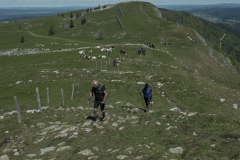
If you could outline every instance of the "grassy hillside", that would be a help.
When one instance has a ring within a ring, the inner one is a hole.
[[[240,50],[239,46],[240,40],[240,39],[235,32],[230,32],[232,31],[225,30],[218,26],[205,20],[199,19],[190,14],[186,12],[181,12],[168,10],[164,9],[160,9],[162,12],[163,17],[168,20],[171,21],[182,24],[182,25],[190,27],[196,30],[197,32],[214,45],[220,50],[219,47],[219,41],[221,37],[225,34],[227,34],[226,35],[222,41],[222,51],[226,53],[228,55],[233,55],[239,62],[240,60],[239,54]]]
[[[2,77],[0,81],[0,131],[0,143],[1,151],[0,156],[7,156],[11,159],[121,159],[239,159],[239,109],[234,109],[239,102],[239,75],[228,59],[212,48],[208,41],[202,43],[200,37],[193,29],[162,19],[157,9],[152,4],[143,2],[130,2],[117,4],[102,10],[87,13],[82,11],[83,17],[73,20],[75,27],[69,29],[70,13],[62,17],[45,17],[21,22],[22,29],[18,29],[18,23],[0,24],[1,35],[0,62],[0,70]],[[92,121],[92,103],[88,103],[87,99],[91,87],[91,83],[94,79],[106,85],[106,89],[109,94],[106,104],[107,117],[103,121]],[[154,91],[150,113],[143,112],[145,106],[138,92],[144,86],[139,82],[150,83]],[[79,50],[84,50],[87,55],[97,56],[106,54],[95,47],[104,45],[107,49],[114,44],[113,52],[105,59],[87,60],[79,55]],[[21,112],[21,123],[18,124],[14,97],[17,97]],[[120,56],[121,62],[119,67],[112,67],[112,61],[116,56]],[[36,87],[39,87],[42,111],[38,111],[39,107],[37,102]],[[105,31],[103,40],[98,40],[95,35],[100,29]],[[146,55],[138,55],[137,51],[139,47],[147,48]],[[56,31],[55,35],[48,35],[49,25],[53,25]],[[144,45],[145,42],[155,43],[155,50]],[[114,16],[118,16],[124,26],[122,30]],[[124,49],[128,55],[119,55],[119,49]],[[81,26],[80,21],[84,16],[88,22]],[[47,86],[49,90],[50,104],[47,103]],[[191,43],[188,36],[198,41],[198,43]],[[20,43],[21,35],[25,37],[25,43]],[[62,101],[61,88],[64,94],[64,107]],[[180,153],[173,153],[177,146]],[[165,46],[160,40],[171,44]],[[120,7],[123,14],[121,17],[118,7]],[[44,45],[36,47],[36,43]],[[42,50],[48,48],[50,51]]]

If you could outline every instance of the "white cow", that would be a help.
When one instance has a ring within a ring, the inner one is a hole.
[[[105,53],[108,54],[112,53],[112,48],[109,48],[105,50]]]
[[[106,48],[101,48],[100,51],[102,51],[102,52],[106,50]]]
[[[99,54],[98,58],[102,59],[107,57],[104,55],[100,55]]]
[[[80,51],[79,50],[80,58],[84,53],[85,55],[84,50]]]

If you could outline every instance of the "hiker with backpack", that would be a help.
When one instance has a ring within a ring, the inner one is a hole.
[[[105,88],[105,85],[101,84],[94,80],[92,84],[93,84],[90,94],[88,98],[89,102],[90,100],[93,95],[95,96],[94,105],[94,114],[96,118],[96,120],[99,118],[98,113],[98,108],[100,105],[100,107],[102,114],[102,118],[99,119],[102,120],[105,118],[105,111],[104,109],[105,105],[105,101],[107,97],[107,92]]]
[[[152,88],[151,88],[149,83],[146,83],[144,87],[144,89],[143,87],[139,93],[140,93],[140,96],[142,92],[143,94],[146,106],[146,110],[148,113],[149,109],[149,105],[152,99],[152,95],[154,92]]]

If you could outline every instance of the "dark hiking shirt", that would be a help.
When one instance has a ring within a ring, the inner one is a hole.
[[[104,96],[104,91],[106,90],[104,85],[102,85],[102,89],[98,88],[100,87],[100,83],[98,86],[99,87],[92,87],[92,92],[93,92],[95,96],[95,100],[98,101],[99,101],[103,100]]]

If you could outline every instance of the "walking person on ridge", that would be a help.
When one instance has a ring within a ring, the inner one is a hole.
[[[94,80],[92,84],[93,84],[91,91],[88,98],[89,102],[90,100],[93,95],[95,96],[94,105],[94,114],[96,118],[96,120],[99,118],[98,113],[98,107],[100,106],[102,114],[102,118],[99,119],[102,120],[105,118],[105,109],[104,111],[105,105],[105,101],[107,97],[108,93],[107,95],[107,92],[105,88],[105,85],[98,83],[98,81]]]
[[[144,87],[144,89],[143,87],[139,93],[141,94],[142,92],[143,94],[146,106],[146,112],[150,111],[149,110],[149,105],[152,98],[152,94],[154,93],[153,89],[151,88],[149,83],[146,83]]]

